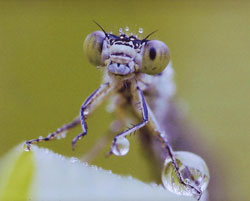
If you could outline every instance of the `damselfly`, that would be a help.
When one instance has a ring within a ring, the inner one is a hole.
[[[130,134],[145,126],[154,138],[161,143],[163,151],[168,153],[162,173],[162,182],[167,189],[178,194],[185,195],[194,196],[199,199],[202,193],[206,189],[209,178],[209,174],[205,163],[200,157],[188,152],[174,152],[167,138],[167,134],[161,125],[165,123],[161,119],[161,114],[166,111],[167,103],[167,98],[172,96],[175,87],[171,79],[172,69],[170,61],[170,57],[169,50],[165,43],[158,40],[150,40],[148,39],[154,32],[141,39],[135,35],[128,34],[128,28],[125,28],[125,33],[120,29],[118,35],[108,33],[96,22],[102,31],[96,31],[87,36],[84,42],[84,51],[90,63],[102,69],[104,74],[103,84],[86,99],[83,103],[80,110],[80,115],[72,122],[58,129],[44,138],[34,139],[26,142],[28,150],[32,144],[43,141],[49,141],[61,135],[70,129],[80,124],[82,127],[82,132],[73,139],[72,144],[74,149],[77,141],[87,134],[87,128],[86,119],[107,97],[111,97],[111,106],[110,110],[118,112],[117,118],[119,122],[126,124],[126,117],[120,114],[131,114],[137,118],[141,119],[139,123],[115,135],[109,153],[119,156],[125,155],[129,150],[129,142],[126,137]],[[140,29],[138,34],[142,34],[142,29]]]

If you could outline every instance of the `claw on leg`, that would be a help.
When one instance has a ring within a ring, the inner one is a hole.
[[[116,136],[113,140],[112,144],[109,151],[106,156],[107,157],[108,157],[114,154],[113,151],[117,145],[116,144],[117,139]],[[115,155],[116,155],[116,154],[115,153]]]
[[[64,133],[80,124],[80,120],[78,116],[76,119],[68,124],[65,125],[60,128],[58,128],[55,132],[51,133],[46,137],[42,138],[42,137],[35,139],[27,141],[26,142],[26,147],[28,151],[31,150],[31,144],[33,144],[44,141],[49,141],[57,137],[58,137]]]
[[[85,120],[90,113],[103,101],[105,100],[105,99],[113,88],[111,87],[109,83],[104,83],[85,100],[82,105],[80,111],[80,121],[82,128],[83,132],[75,137],[72,142],[72,148],[74,151],[76,143],[80,139],[87,134],[87,125],[85,121]]]
[[[72,150],[75,150],[76,142],[86,135],[86,132],[84,132],[80,134],[75,137],[72,141]]]

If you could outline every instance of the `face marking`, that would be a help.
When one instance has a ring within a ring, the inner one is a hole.
[[[163,71],[167,65],[169,61],[169,51],[167,46],[163,42],[156,40],[146,40],[153,32],[141,40],[135,35],[130,35],[126,34],[120,29],[119,31],[120,35],[116,35],[111,33],[106,33],[102,28],[103,32],[98,31],[91,34],[87,37],[84,43],[85,53],[90,62],[98,66],[106,67],[109,73],[118,75],[122,75],[126,76],[135,73],[144,73],[148,74],[155,75]],[[96,47],[99,49],[95,51]],[[97,54],[100,57],[96,57]]]
[[[109,54],[107,67],[109,72],[110,72],[116,75],[127,75],[135,72],[135,64],[139,65],[138,64],[136,60],[136,58],[138,55],[142,46],[142,42],[134,36],[129,36],[121,32],[120,36],[112,35],[114,34],[109,34],[107,39],[106,40],[107,45],[109,46],[108,50]]]

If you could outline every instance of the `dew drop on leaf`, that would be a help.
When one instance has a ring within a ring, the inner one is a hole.
[[[209,173],[208,168],[204,160],[199,156],[195,154],[189,152],[181,151],[177,151],[179,152],[175,152],[175,156],[177,164],[179,168],[179,171],[186,184],[181,183],[175,171],[170,158],[165,159],[164,167],[162,173],[162,182],[165,188],[174,193],[181,195],[189,196],[193,196],[197,198],[201,197],[200,196],[197,191],[194,190],[197,189],[202,192],[207,188],[209,180]],[[191,188],[191,186],[193,187],[195,188]]]
[[[70,163],[75,164],[73,163],[79,162],[79,159],[75,158],[76,157],[71,157],[70,159]]]
[[[112,147],[112,153],[117,156],[122,156],[127,154],[129,150],[129,142],[127,138],[123,137],[118,137],[116,143],[116,145]]]
[[[27,147],[26,148],[25,146],[24,151],[27,152],[31,151],[31,149]]]
[[[31,146],[32,145],[25,143],[23,149],[26,153],[27,152],[31,151]]]
[[[141,35],[143,32],[143,28],[139,28],[139,31],[138,31]]]

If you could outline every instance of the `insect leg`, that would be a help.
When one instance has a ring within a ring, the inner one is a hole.
[[[117,130],[119,130],[122,128],[123,124],[123,122],[116,119],[111,124],[109,130],[104,133],[101,138],[98,139],[98,140],[88,152],[82,157],[81,156],[81,161],[87,162],[87,163],[91,164],[95,159],[107,145],[113,138],[117,132]]]
[[[80,124],[80,119],[78,116],[76,119],[69,123],[64,125],[60,128],[59,128],[54,132],[49,134],[47,137],[34,139],[27,141],[26,140],[27,149],[30,150],[31,143],[32,144],[33,144],[44,141],[49,141],[60,135],[65,132],[71,129]]]
[[[113,87],[111,87],[109,83],[104,83],[86,99],[83,103],[81,107],[80,114],[80,120],[82,127],[83,132],[78,135],[73,139],[72,143],[72,147],[74,150],[77,141],[87,134],[87,125],[85,121],[85,120],[90,113],[100,104],[101,104],[110,92],[112,91]]]
[[[150,108],[148,108],[149,114],[149,120],[150,118],[149,124],[148,124],[156,135],[160,142],[161,142],[162,146],[167,152],[172,162],[173,167],[180,182],[181,183],[185,186],[190,188],[191,189],[197,194],[199,195],[199,197],[201,196],[202,192],[200,189],[195,187],[196,186],[191,185],[186,182],[185,181],[181,173],[172,147],[167,139],[167,136],[164,131],[161,130]]]
[[[118,134],[114,137],[113,141],[109,154],[110,154],[114,153],[111,151],[117,146],[116,144],[118,137],[125,137],[131,133],[135,132],[136,131],[147,124],[148,120],[148,111],[147,106],[143,93],[139,87],[137,87],[137,95],[139,98],[140,103],[142,110],[142,122],[141,122],[126,130]]]

